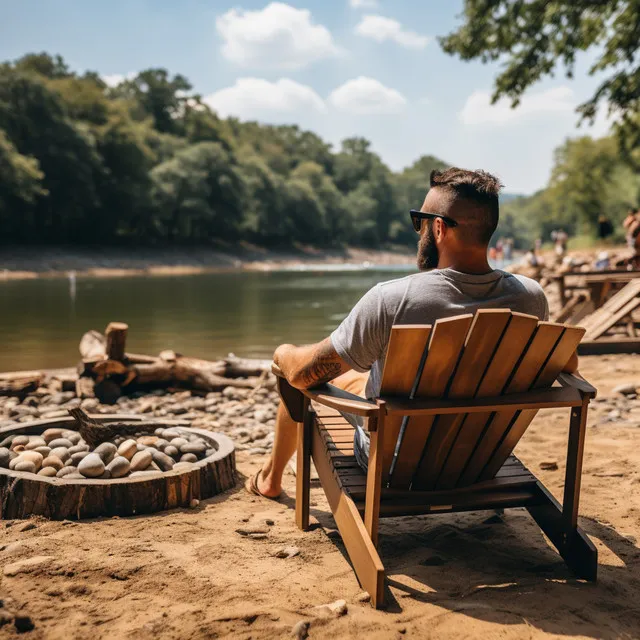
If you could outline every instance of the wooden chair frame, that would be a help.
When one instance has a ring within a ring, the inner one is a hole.
[[[595,582],[597,575],[597,549],[577,524],[588,405],[597,390],[578,375],[559,374],[559,386],[493,397],[465,400],[411,400],[391,396],[369,401],[328,384],[312,390],[299,391],[290,385],[274,365],[280,395],[292,419],[297,423],[296,523],[303,531],[309,528],[310,480],[310,463],[313,459],[323,489],[360,584],[370,593],[373,606],[380,608],[384,603],[384,568],[377,550],[379,517],[525,507],[556,548],[569,567],[580,578]],[[382,489],[382,444],[386,420],[394,416],[484,412],[496,410],[537,410],[546,408],[570,408],[570,420],[563,504],[561,505],[534,475],[524,484],[511,486],[505,478],[480,482],[470,487],[443,491],[409,491]],[[354,494],[343,488],[327,450],[317,416],[322,407],[361,416],[370,437],[370,449],[365,494]]]

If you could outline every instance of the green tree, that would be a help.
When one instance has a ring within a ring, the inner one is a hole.
[[[494,101],[506,95],[515,107],[528,88],[542,78],[552,74],[559,65],[564,65],[568,77],[573,75],[577,56],[582,51],[593,50],[596,58],[588,73],[603,76],[602,82],[592,97],[578,108],[583,117],[593,120],[600,104],[607,105],[610,113],[620,118],[615,126],[620,143],[629,157],[640,144],[640,55],[640,0],[465,0],[462,25],[454,32],[439,40],[446,53],[459,55],[463,60],[501,61],[504,67],[495,80]]]

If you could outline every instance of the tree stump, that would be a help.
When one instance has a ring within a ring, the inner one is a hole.
[[[106,355],[110,360],[123,361],[125,357],[126,337],[127,339],[128,326],[126,323],[116,322],[110,322],[106,329]]]
[[[62,478],[50,478],[2,468],[0,472],[0,518],[5,519],[27,518],[38,514],[55,520],[91,518],[101,516],[120,516],[145,514],[181,507],[188,507],[193,499],[206,499],[232,488],[236,481],[235,452],[233,442],[224,435],[204,430],[188,428],[184,421],[166,421],[166,426],[178,426],[181,430],[196,434],[210,443],[216,453],[193,464],[191,470],[162,472],[142,477],[129,477],[105,480],[97,479],[69,480]],[[43,420],[0,429],[0,440],[11,434],[39,435],[51,426],[75,429],[76,421],[71,416],[56,419]],[[96,415],[102,422],[131,423],[126,426],[152,434],[158,423],[143,423],[141,416],[121,415]]]

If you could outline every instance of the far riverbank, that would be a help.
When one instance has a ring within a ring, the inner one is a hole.
[[[323,250],[304,247],[288,250],[271,250],[246,245],[230,250],[202,247],[157,248],[143,247],[6,247],[0,248],[0,280],[33,279],[47,277],[68,277],[71,272],[80,277],[119,277],[149,275],[190,275],[240,270],[263,271],[320,265],[352,265],[356,266],[397,265],[413,266],[415,262],[415,251],[407,247],[396,247],[386,250],[375,250],[352,248],[341,250]]]

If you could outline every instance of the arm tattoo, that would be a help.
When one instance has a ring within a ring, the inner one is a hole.
[[[340,375],[342,370],[342,365],[339,357],[331,343],[328,341],[325,343],[321,344],[308,365],[304,367],[300,374],[305,387],[309,387],[321,384],[326,383]]]

